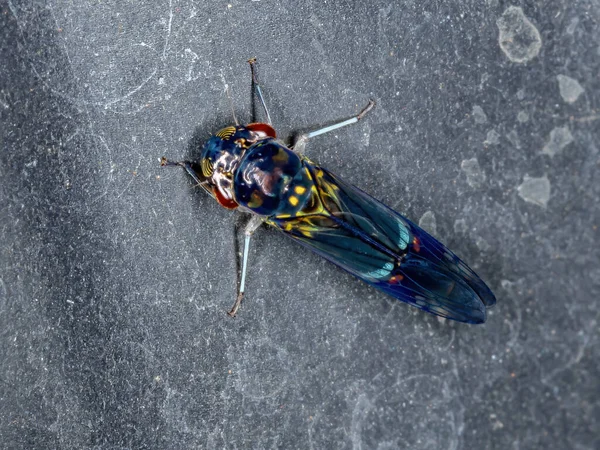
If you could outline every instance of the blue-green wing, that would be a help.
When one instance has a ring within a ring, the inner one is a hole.
[[[326,170],[305,162],[314,184],[312,202],[302,212],[291,217],[284,216],[271,218],[269,222],[294,239],[350,273],[390,295],[430,313],[458,321],[470,323],[483,323],[486,318],[486,308],[496,303],[494,295],[481,279],[455,255],[441,243],[410,221],[357,188],[345,182]]]

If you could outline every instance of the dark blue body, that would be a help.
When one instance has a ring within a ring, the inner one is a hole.
[[[232,173],[232,200],[244,209],[264,217],[266,222],[350,273],[388,294],[433,314],[467,323],[483,323],[486,318],[486,308],[495,304],[496,300],[492,292],[478,276],[445,246],[413,223],[359,189],[347,183],[293,151],[272,137],[262,137],[236,153]]]

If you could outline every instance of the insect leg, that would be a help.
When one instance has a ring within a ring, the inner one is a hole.
[[[272,121],[262,93],[262,90],[259,83],[258,78],[256,71],[256,58],[254,57],[248,60],[251,69],[252,83],[254,89],[265,112],[267,119],[267,123],[272,126]]]
[[[253,216],[247,224],[246,224],[244,232],[244,245],[242,267],[240,286],[236,300],[228,315],[234,318],[238,310],[244,297],[246,275],[247,271],[247,264],[250,240],[252,235],[263,222],[262,218],[258,216]]]
[[[169,160],[165,157],[161,157],[161,166],[179,166],[183,168],[194,180],[198,184],[202,184],[192,167],[192,163],[188,161],[173,161]]]
[[[198,176],[192,165],[193,163],[189,161],[173,161],[169,160],[165,157],[161,157],[161,166],[178,166],[183,168],[192,178],[196,184],[196,185],[201,187],[212,196],[215,196],[207,186],[207,180],[201,181]]]
[[[308,140],[312,138],[338,129],[358,122],[360,120],[375,106],[375,100],[370,99],[366,107],[363,108],[360,113],[353,117],[333,124],[301,135],[296,140],[292,149],[298,153],[302,153]]]

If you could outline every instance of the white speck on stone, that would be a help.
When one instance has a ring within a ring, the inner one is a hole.
[[[459,219],[455,220],[454,225],[454,229],[455,233],[460,234],[464,234],[468,231],[468,227],[466,222],[465,219],[460,218],[462,219]]]
[[[533,177],[525,176],[522,184],[518,188],[518,195],[525,201],[545,208],[549,200],[551,187],[549,179],[545,176],[537,178]]]
[[[492,413],[489,417],[492,422],[492,430],[495,431],[504,428],[504,427],[503,423],[499,420],[498,419],[496,414]],[[492,354],[492,360],[496,360],[496,356]]]
[[[496,131],[492,129],[487,134],[486,139],[483,144],[490,145],[495,145],[499,143],[500,134],[496,132]]]
[[[502,279],[501,281],[501,285],[503,289],[507,290],[512,288],[515,284],[515,283],[511,281],[506,279]]]
[[[517,119],[520,123],[524,123],[528,122],[529,118],[529,117],[528,113],[524,111],[520,111],[517,115]]]
[[[499,420],[495,420],[492,424],[492,430],[495,431],[499,430],[504,428],[504,424]]]
[[[546,145],[542,148],[542,153],[546,154],[552,157],[561,151],[569,144],[573,142],[573,137],[568,127],[564,126],[555,128],[550,132],[549,139]]]
[[[566,31],[567,33],[572,35],[575,31],[579,22],[579,18],[578,17],[574,17],[571,21],[569,25],[567,26]]]
[[[522,89],[519,89],[516,94],[518,100],[524,100],[525,96],[525,91],[522,87]]]
[[[516,131],[517,130],[513,130],[506,135],[507,138],[516,149],[520,149],[521,147],[520,140],[518,134]]]
[[[467,178],[467,182],[471,187],[476,188],[480,187],[485,181],[486,177],[479,164],[476,158],[461,161],[461,170],[465,173]]]
[[[429,233],[433,235],[437,234],[437,225],[435,216],[432,211],[426,211],[422,216],[419,221],[419,226]]]
[[[486,251],[490,249],[490,245],[485,239],[480,236],[478,236],[475,241],[476,244],[480,251]]]
[[[474,119],[476,123],[481,124],[486,123],[487,121],[487,117],[484,111],[480,106],[476,105],[473,107],[472,114]]]
[[[371,127],[369,122],[368,121],[365,125],[365,130],[363,133],[362,139],[361,139],[364,146],[367,147],[369,146],[370,142],[371,131]]]
[[[570,103],[574,103],[584,91],[583,87],[582,87],[578,81],[570,77],[563,75],[557,75],[557,79],[559,84],[559,88],[560,94],[565,102]]]
[[[522,8],[514,6],[510,6],[504,12],[500,18],[496,21],[499,31],[499,44],[501,49],[510,60],[517,63],[526,63],[538,55],[540,51],[542,42],[540,34],[538,30],[524,14]]]

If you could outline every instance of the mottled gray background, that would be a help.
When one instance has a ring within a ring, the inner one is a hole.
[[[599,447],[599,256],[600,4],[595,0],[508,1],[228,1],[10,1],[1,3],[0,109],[2,132],[0,203],[0,440],[2,448],[71,449],[257,448],[450,449],[590,449]],[[384,296],[270,229],[258,232],[252,244],[247,299],[235,320],[224,314],[235,298],[235,229],[241,220],[193,187],[182,171],[161,169],[157,158],[198,154],[196,144],[232,119],[223,84],[229,83],[239,118],[251,120],[250,82],[246,58],[258,56],[266,96],[280,135],[318,126],[353,114],[372,96],[379,106],[360,124],[314,140],[307,154],[429,229],[478,271],[499,297],[484,326],[471,326],[440,320]]]

